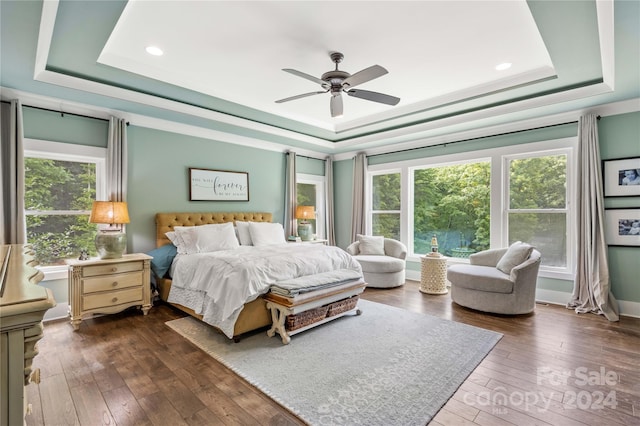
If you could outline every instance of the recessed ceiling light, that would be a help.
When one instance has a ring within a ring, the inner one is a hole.
[[[163,54],[163,52],[159,47],[155,46],[147,46],[145,50],[148,53],[151,55],[158,56],[162,56]]]
[[[501,63],[494,68],[499,71],[500,71],[508,69],[512,66],[512,63]]]

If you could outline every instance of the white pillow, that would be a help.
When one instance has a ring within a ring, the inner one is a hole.
[[[285,244],[287,243],[285,238],[283,226],[279,223],[259,222],[249,222],[249,229],[252,241],[254,246],[265,246],[277,244]]]
[[[384,236],[373,236],[357,235],[359,243],[359,254],[366,255],[385,255],[384,246]]]
[[[196,253],[197,249],[195,246],[195,240],[190,235],[195,226],[175,226],[174,229],[177,245],[179,255],[180,254],[189,254]]]
[[[176,230],[165,233],[165,234],[171,241],[176,247],[177,249],[177,253],[180,254],[187,254],[186,245],[184,241],[178,233]],[[178,228],[186,228],[184,227],[176,227],[173,229]]]
[[[499,261],[496,266],[496,268],[506,274],[510,274],[512,269],[528,259],[533,249],[531,245],[517,241],[510,246],[507,251]]]
[[[238,234],[238,238],[241,245],[249,246],[253,245],[249,228],[249,222],[236,221],[236,227]]]
[[[209,253],[214,251],[229,250],[240,247],[232,222],[218,223],[207,225],[195,226],[182,232],[181,236],[187,247],[188,253]]]

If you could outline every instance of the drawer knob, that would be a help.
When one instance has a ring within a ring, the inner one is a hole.
[[[116,281],[112,283],[113,288],[114,287],[117,287],[118,286],[118,282]]]
[[[115,297],[112,299],[112,303],[116,303],[118,299],[119,298]]]
[[[111,270],[113,272],[117,272],[117,267],[112,267]]]

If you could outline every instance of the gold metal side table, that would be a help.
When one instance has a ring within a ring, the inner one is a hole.
[[[421,257],[421,278],[420,291],[427,294],[448,294],[446,277],[447,267],[447,262],[448,258],[444,256],[430,256],[429,255]]]

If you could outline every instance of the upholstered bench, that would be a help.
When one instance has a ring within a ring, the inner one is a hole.
[[[339,318],[350,313],[360,315],[361,311],[356,306],[359,295],[364,291],[365,283],[360,279],[333,286],[298,294],[292,297],[270,292],[264,296],[267,308],[271,310],[272,326],[267,332],[268,336],[273,337],[277,332],[281,337],[283,344],[288,344],[291,336],[319,325]],[[297,319],[304,319],[304,324],[296,324]]]

